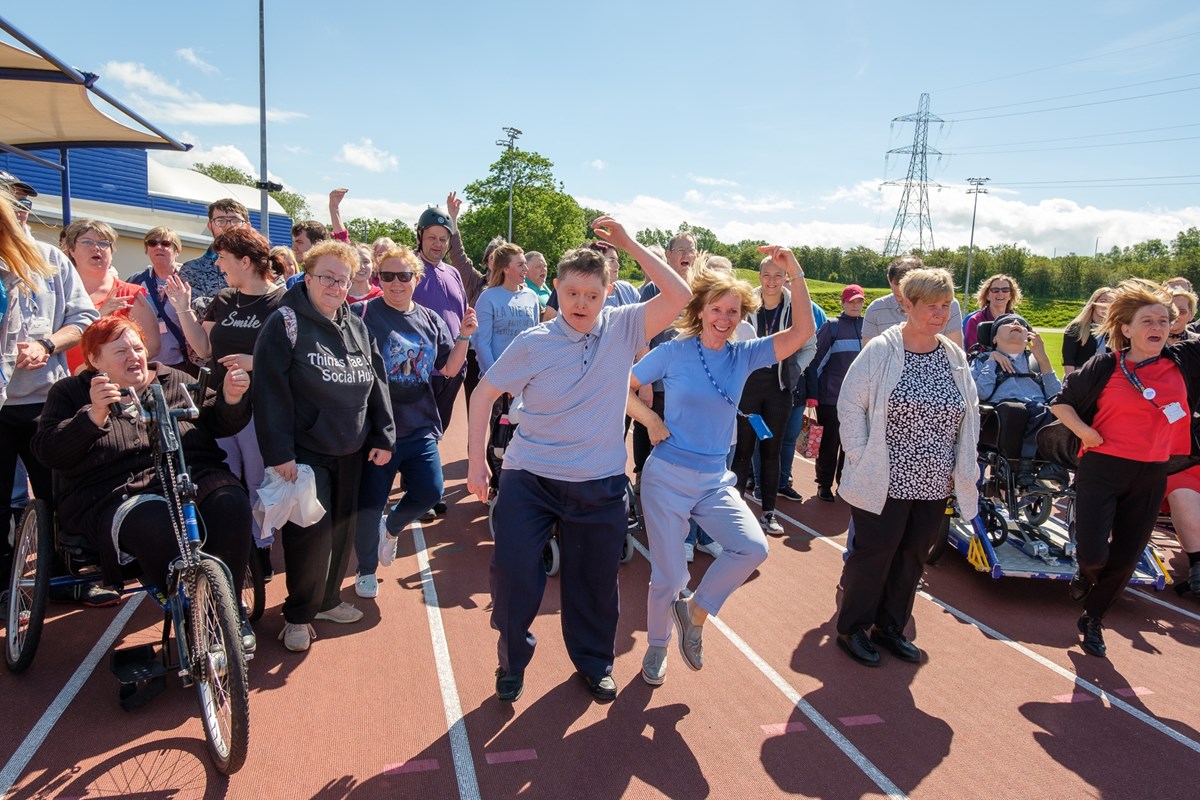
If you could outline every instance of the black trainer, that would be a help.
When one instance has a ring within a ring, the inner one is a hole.
[[[886,648],[899,658],[903,660],[915,663],[920,663],[922,659],[922,652],[905,637],[902,631],[897,626],[888,626],[882,629],[875,627],[870,636],[871,640],[875,643]]]
[[[615,700],[617,693],[617,686],[614,679],[610,676],[606,675],[596,678],[586,675],[583,673],[579,673],[580,677],[587,685],[590,693],[597,702],[606,703]]]
[[[878,667],[881,662],[881,657],[864,630],[860,630],[850,634],[839,634],[837,638],[837,644],[853,659],[859,663],[872,667]]]
[[[1187,582],[1188,590],[1195,596],[1200,597],[1200,562],[1190,566]]]
[[[1106,647],[1103,637],[1103,627],[1101,619],[1084,614],[1077,620],[1077,628],[1083,636],[1082,647],[1087,654],[1101,658],[1106,658]]]
[[[1081,601],[1086,598],[1092,588],[1092,584],[1085,579],[1080,572],[1076,572],[1070,580],[1069,587],[1069,595],[1071,599],[1077,602]]]
[[[77,603],[86,607],[95,608],[113,606],[119,604],[121,600],[121,594],[114,590],[103,587],[96,583],[78,584],[64,587],[50,588],[49,599],[55,602]]]
[[[803,501],[803,496],[790,485],[787,485],[779,488],[778,495],[791,500],[799,502]]]
[[[496,668],[496,696],[501,702],[512,703],[518,700],[523,695],[523,673],[508,674],[501,666]]]
[[[439,502],[435,503],[432,509],[433,512],[438,515],[442,515],[446,514],[448,508],[446,503],[442,501],[437,501]]]
[[[835,502],[835,498],[834,494],[829,486],[818,486],[818,498],[823,501],[828,502]]]

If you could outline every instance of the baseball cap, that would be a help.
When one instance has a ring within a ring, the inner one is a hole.
[[[1002,314],[996,318],[993,324],[993,330],[999,330],[1002,326],[1016,322],[1027,329],[1032,330],[1031,326],[1021,315],[1014,312],[1010,312]]]
[[[861,286],[857,284],[850,284],[843,289],[841,297],[843,303],[858,298],[865,298],[865,293]]]
[[[38,192],[29,184],[20,180],[13,174],[0,169],[0,182],[12,189],[18,189],[24,192],[30,197],[34,197],[38,196]]]

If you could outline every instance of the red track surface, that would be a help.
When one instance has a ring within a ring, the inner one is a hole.
[[[706,628],[705,670],[693,674],[672,648],[666,684],[654,690],[640,679],[649,563],[640,555],[621,569],[623,609],[614,674],[621,692],[611,705],[596,705],[573,673],[558,630],[557,578],[552,578],[535,628],[540,646],[526,677],[525,696],[512,708],[493,699],[496,638],[488,623],[490,541],[483,506],[465,495],[465,446],[461,422],[443,445],[450,513],[401,540],[400,558],[382,571],[378,601],[354,598],[350,575],[344,595],[368,614],[360,625],[316,624],[318,637],[308,654],[290,654],[278,640],[283,578],[271,582],[251,676],[252,749],[244,770],[226,780],[208,762],[194,694],[170,677],[168,689],[143,710],[121,712],[106,652],[39,743],[31,736],[77,668],[122,609],[82,610],[53,605],[37,660],[25,675],[0,674],[4,718],[0,733],[0,792],[20,798],[374,798],[865,797],[962,798],[1193,797],[1200,752],[1200,694],[1195,691],[1196,648],[1200,645],[1200,604],[1165,591],[1154,599],[1128,592],[1108,618],[1109,661],[1087,657],[1080,649],[1065,584],[978,575],[953,551],[926,573],[928,598],[917,600],[913,634],[930,659],[920,668],[889,657],[874,671],[852,663],[832,643],[841,546],[848,518],[846,505],[780,500],[787,530],[761,569]],[[157,641],[160,618],[148,601],[137,608],[116,645]],[[423,538],[432,582],[424,582],[414,542]],[[811,487],[811,464],[797,460],[797,486]],[[699,554],[692,570],[694,587],[709,562]]]

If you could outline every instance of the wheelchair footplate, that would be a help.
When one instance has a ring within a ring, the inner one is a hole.
[[[167,668],[157,656],[153,645],[144,644],[113,651],[110,658],[110,668],[120,683],[119,697],[121,707],[128,712],[144,706],[165,689]]]

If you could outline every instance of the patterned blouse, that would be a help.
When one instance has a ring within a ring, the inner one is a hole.
[[[951,492],[957,436],[965,415],[965,402],[953,379],[950,363],[941,346],[928,353],[905,352],[902,375],[888,402],[886,431],[890,469],[889,498],[917,500],[945,500]]]
[[[192,293],[192,307],[199,319],[204,319],[206,311],[213,298],[219,291],[227,286],[226,280],[216,264],[216,254],[210,247],[203,256],[185,262],[179,269],[180,276],[190,285]]]

